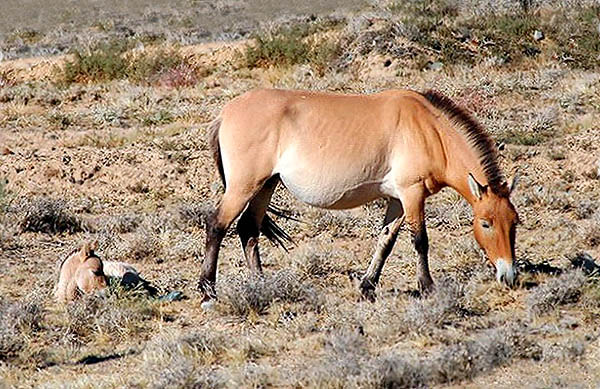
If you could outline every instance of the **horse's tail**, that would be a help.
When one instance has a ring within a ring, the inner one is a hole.
[[[276,223],[267,213],[263,219],[260,230],[271,242],[287,251],[286,243],[295,244],[292,238],[280,227]],[[222,121],[221,117],[217,117],[210,125],[208,130],[209,146],[213,154],[213,158],[217,167],[224,188],[226,187],[226,183],[219,140],[219,132]],[[289,212],[273,205],[268,205],[267,211],[277,216],[292,220],[298,220],[291,216]]]

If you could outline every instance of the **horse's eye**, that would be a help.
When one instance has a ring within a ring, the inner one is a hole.
[[[481,219],[480,221],[482,228],[487,229],[488,229],[492,226],[491,225],[489,221],[484,219]]]

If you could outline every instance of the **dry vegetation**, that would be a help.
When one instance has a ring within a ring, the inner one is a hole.
[[[498,1],[376,1],[336,10],[336,1],[313,9],[308,1],[285,15],[278,2],[265,1],[260,12],[247,1],[174,1],[168,8],[160,0],[134,14],[116,5],[112,14],[83,6],[67,15],[48,10],[54,29],[36,22],[34,10],[10,1],[5,14],[27,12],[33,23],[0,31],[0,47],[6,60],[0,63],[0,387],[157,387],[332,387],[596,387],[600,379],[600,271],[600,72],[600,8],[594,0]],[[504,142],[501,163],[508,176],[521,173],[521,184],[513,199],[522,220],[517,237],[517,255],[522,273],[518,289],[500,287],[471,235],[471,209],[455,192],[446,189],[428,201],[427,218],[430,237],[430,262],[437,289],[425,298],[415,298],[415,255],[407,232],[402,233],[385,268],[375,304],[358,300],[356,278],[366,267],[385,208],[381,200],[351,211],[327,212],[301,205],[280,189],[274,202],[307,223],[280,221],[299,244],[286,253],[263,242],[265,277],[248,276],[233,228],[223,243],[215,308],[204,311],[196,288],[204,241],[204,220],[221,188],[204,139],[208,124],[226,101],[256,86],[368,93],[391,88],[439,89],[472,111],[498,142]],[[188,299],[169,303],[112,284],[108,291],[61,308],[50,299],[57,262],[85,240],[97,239],[100,257],[133,263],[161,294],[179,289]],[[44,54],[62,54],[54,57],[24,58]],[[545,39],[533,38],[537,29]]]

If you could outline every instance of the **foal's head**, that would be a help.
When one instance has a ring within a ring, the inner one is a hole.
[[[474,232],[476,240],[484,250],[491,263],[495,266],[497,281],[513,287],[517,278],[517,273],[515,267],[515,241],[516,225],[519,219],[514,206],[510,201],[509,196],[516,186],[517,181],[516,177],[511,184],[504,184],[495,191],[487,185],[480,185],[470,173],[468,179],[470,189],[475,198],[473,205],[474,219]]]

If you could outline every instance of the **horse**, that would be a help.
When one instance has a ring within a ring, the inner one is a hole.
[[[85,243],[80,249],[74,252],[61,262],[59,269],[59,276],[57,284],[54,290],[54,296],[57,302],[62,303],[73,301],[81,294],[87,294],[104,289],[108,284],[106,274],[105,276],[102,260],[93,252],[96,248],[96,243]]]
[[[517,274],[515,263],[515,238],[518,214],[509,197],[517,183],[517,176],[507,183],[499,167],[498,151],[494,142],[481,126],[467,111],[439,92],[432,90],[421,93],[409,90],[391,90],[369,95],[343,94],[296,90],[258,89],[240,95],[225,105],[208,130],[209,142],[225,191],[213,214],[207,219],[205,255],[201,268],[199,287],[207,300],[214,298],[218,256],[221,243],[227,229],[240,214],[237,230],[247,264],[252,272],[262,273],[258,244],[259,232],[280,246],[292,241],[291,237],[276,224],[267,212],[282,215],[281,210],[268,204],[279,182],[300,201],[323,209],[350,209],[383,197],[388,201],[382,231],[370,263],[360,282],[361,293],[367,299],[374,300],[376,286],[403,222],[411,233],[417,255],[417,287],[422,294],[432,289],[433,283],[428,264],[429,243],[424,216],[424,200],[448,185],[464,197],[474,210],[473,229],[476,240],[496,270],[497,281],[511,287],[515,285]]]
[[[105,289],[108,285],[110,279],[115,279],[123,286],[127,288],[133,288],[139,285],[151,296],[156,295],[157,290],[141,277],[136,269],[127,263],[114,261],[105,261],[96,256],[97,242],[87,242],[79,249],[67,256],[59,265],[59,277],[54,292],[55,300],[60,303],[64,303],[73,301],[83,294],[88,294]]]

